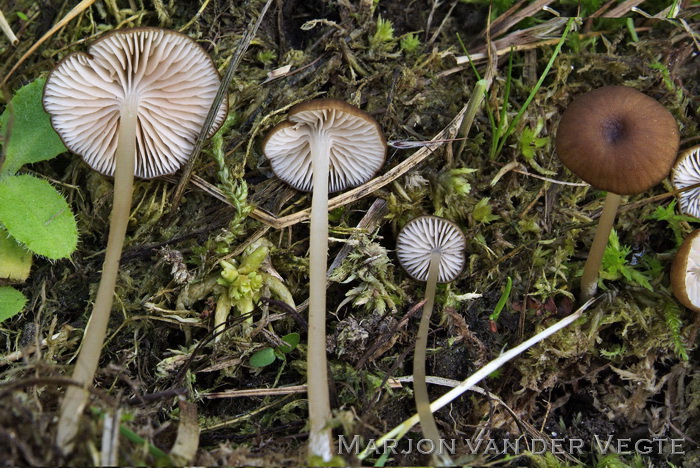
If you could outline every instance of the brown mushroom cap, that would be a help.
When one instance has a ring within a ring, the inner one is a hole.
[[[438,282],[443,283],[449,282],[455,279],[463,269],[465,262],[465,252],[466,239],[460,228],[449,220],[435,216],[423,216],[412,220],[404,226],[397,237],[396,248],[397,255],[400,263],[410,276],[420,281],[427,281],[431,257],[432,253],[437,250],[441,253],[438,277]]]
[[[700,312],[700,228],[687,236],[675,256],[672,265],[670,274],[672,290],[678,301],[688,308],[696,312]]]
[[[184,34],[156,28],[134,28],[114,31],[103,36],[92,44],[88,53],[74,53],[65,57],[50,74],[45,85],[43,103],[46,110],[51,116],[51,123],[69,150],[82,156],[86,163],[99,172],[108,175],[114,175],[117,138],[121,107],[127,99],[138,99],[137,152],[135,176],[149,178],[175,172],[189,157],[220,84],[220,77],[211,59],[201,46]],[[210,135],[220,127],[226,115],[228,105],[225,98],[220,107]]]
[[[677,190],[683,189],[700,183],[700,145],[690,148],[682,152],[674,165],[671,176],[672,186]],[[679,204],[679,209],[684,214],[700,218],[700,186],[696,188],[682,192],[678,194]]]
[[[329,192],[334,192],[358,186],[370,179],[379,171],[385,162],[387,148],[386,141],[380,126],[369,114],[341,100],[325,98],[312,100],[295,105],[290,109],[287,120],[282,122],[270,130],[263,142],[263,150],[276,176],[298,190],[311,191],[313,187],[312,161],[310,139],[322,132],[331,138],[329,169]]]
[[[556,137],[557,152],[564,165],[582,179],[598,189],[622,195],[637,194],[649,189],[667,176],[675,159],[679,144],[679,131],[674,117],[657,101],[632,88],[624,86],[604,86],[576,97],[564,113],[559,124]]]

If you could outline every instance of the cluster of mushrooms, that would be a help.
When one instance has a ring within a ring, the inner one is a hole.
[[[151,178],[175,172],[188,158],[209,112],[217,112],[209,136],[223,123],[228,107],[225,100],[217,110],[210,110],[221,81],[210,57],[196,42],[183,34],[154,28],[115,30],[94,42],[87,53],[73,53],[62,59],[47,78],[43,103],[54,127],[69,150],[80,155],[91,168],[115,179],[111,223],[100,285],[72,376],[81,386],[70,386],[62,402],[56,444],[69,452],[87,399],[87,387],[92,384],[106,332],[131,205],[133,177]],[[318,99],[293,106],[285,120],[271,129],[261,145],[275,175],[299,191],[312,191],[310,230],[308,361],[308,393],[310,420],[309,453],[326,461],[333,457],[326,352],[326,278],[328,243],[328,193],[359,186],[377,174],[386,160],[386,140],[379,125],[371,116],[350,104],[334,99]],[[656,101],[632,88],[608,85],[577,97],[563,115],[556,138],[557,151],[564,165],[593,186],[608,192],[599,227],[585,267],[581,288],[582,301],[595,294],[599,266],[621,195],[641,193],[668,176],[680,143],[675,118]],[[397,259],[412,278],[426,282],[426,298],[417,338],[414,365],[415,398],[423,432],[439,446],[439,433],[429,407],[425,370],[427,337],[437,284],[455,280],[464,267],[466,240],[460,227],[447,219],[427,215],[408,222],[397,236]],[[700,260],[676,260],[672,274],[674,291],[682,303],[698,311],[698,281],[689,281],[685,272],[700,273]],[[700,166],[697,150],[676,166],[674,180],[695,184],[699,181],[687,175],[686,166]],[[699,258],[700,236],[696,230],[679,251],[683,258]],[[435,464],[449,464],[448,457],[434,457]],[[700,201],[682,202],[682,206],[698,208]]]

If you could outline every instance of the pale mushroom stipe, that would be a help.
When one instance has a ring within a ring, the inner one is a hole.
[[[674,189],[678,190],[685,189],[694,185],[700,184],[700,146],[696,146],[683,151],[679,156],[673,167],[671,175],[671,179]],[[700,186],[678,193],[679,209],[681,213],[698,218],[700,218]]]
[[[103,174],[115,177],[114,195],[109,234],[100,284],[73,373],[71,378],[85,386],[92,384],[106,332],[130,210],[134,176],[151,178],[175,172],[188,158],[220,84],[220,77],[211,59],[201,46],[184,34],[154,28],[136,28],[109,32],[93,43],[87,53],[76,52],[64,57],[50,74],[45,85],[43,103],[53,126],[69,150],[80,155],[90,167]],[[79,420],[87,400],[85,388],[69,386],[62,402],[56,442],[65,453],[72,450]],[[223,123],[228,107],[224,99],[210,135]]]
[[[675,160],[679,144],[678,126],[670,112],[654,99],[632,88],[624,86],[604,86],[576,97],[563,114],[556,133],[556,147],[559,158],[568,169],[595,188],[607,191],[605,203],[581,279],[581,294],[579,299],[582,303],[594,296],[597,290],[598,272],[622,195],[628,195],[642,193],[657,184],[667,176]]]
[[[432,440],[434,447],[441,448],[440,435],[432,413],[427,389],[425,365],[427,350],[427,341],[431,316],[434,305],[437,282],[446,283],[454,280],[461,272],[465,263],[466,238],[460,228],[449,220],[434,216],[423,216],[412,220],[403,227],[397,238],[396,251],[400,263],[410,276],[420,281],[426,281],[425,300],[415,347],[413,366],[415,403],[423,432],[426,438]],[[438,466],[449,466],[453,464],[448,454],[437,449],[433,454],[433,462]]]
[[[309,302],[307,368],[310,434],[309,439],[309,455],[319,457],[328,462],[333,456],[331,433],[327,426],[331,416],[328,382],[326,348],[326,281],[328,238],[328,193],[355,187],[372,178],[381,168],[386,158],[386,141],[379,125],[369,114],[343,101],[332,99],[318,99],[295,105],[290,109],[287,119],[271,129],[263,142],[263,150],[275,174],[282,180],[298,190],[312,191],[312,203],[310,219]]]

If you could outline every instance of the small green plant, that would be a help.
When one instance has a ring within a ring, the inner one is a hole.
[[[544,127],[544,118],[539,118],[536,124],[535,128],[527,127],[523,128],[520,136],[519,149],[528,164],[539,173],[543,175],[554,175],[557,173],[545,169],[540,166],[535,157],[538,150],[546,146],[550,141],[550,137],[539,137],[540,133]]]
[[[221,288],[215,311],[215,327],[225,323],[232,308],[236,308],[240,314],[248,314],[254,310],[254,305],[261,297],[264,286],[280,299],[294,308],[295,306],[291,293],[279,279],[266,272],[260,270],[269,253],[269,248],[264,245],[253,245],[250,252],[244,255],[237,261],[220,260],[220,265],[222,269],[220,276],[217,281]],[[249,322],[252,322],[252,317],[249,317]]]
[[[626,280],[652,291],[654,290],[651,285],[649,276],[633,268],[627,261],[627,256],[632,252],[630,247],[621,245],[616,231],[613,229],[603,256],[602,263],[602,270],[600,274],[600,279],[618,280],[624,277]]]
[[[376,53],[387,53],[392,51],[396,44],[396,40],[394,36],[394,29],[390,20],[385,20],[380,16],[378,16],[375,34],[369,39],[370,49]]]
[[[474,221],[478,223],[484,224],[488,224],[500,218],[499,216],[493,214],[491,205],[489,204],[490,198],[486,197],[480,200],[474,207],[472,214]]]
[[[662,206],[658,206],[652,214],[648,216],[648,219],[659,221],[664,221],[668,223],[668,227],[673,231],[676,247],[680,246],[684,238],[681,222],[696,222],[699,220],[695,217],[679,214],[677,214],[675,209],[677,202],[674,198],[666,207]]]
[[[266,347],[255,352],[250,358],[249,362],[251,366],[260,368],[265,367],[273,363],[277,359],[282,361],[286,361],[286,355],[292,352],[296,348],[300,341],[300,335],[297,333],[291,333],[282,337],[282,341],[286,343],[275,347]]]
[[[42,107],[42,95],[44,80],[37,80],[20,89],[0,117],[0,139],[5,157],[0,163],[0,277],[20,282],[26,280],[30,271],[33,254],[55,260],[69,257],[76,247],[78,238],[76,222],[68,204],[61,194],[47,181],[31,175],[16,173],[25,165],[50,159],[67,150],[51,126],[49,117]],[[0,317],[9,318],[22,310],[17,308],[18,301],[4,302],[0,299]]]
[[[257,53],[257,60],[263,64],[264,65],[270,65],[275,59],[276,61],[277,56],[275,52],[271,50],[262,50]]]
[[[421,42],[417,35],[413,33],[409,33],[405,35],[400,39],[400,47],[403,52],[407,54],[413,53],[415,51],[421,46]]]

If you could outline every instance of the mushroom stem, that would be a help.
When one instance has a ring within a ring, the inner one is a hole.
[[[604,204],[603,209],[589,253],[587,260],[585,264],[580,286],[581,292],[580,303],[584,303],[596,294],[598,274],[602,263],[603,254],[608,243],[609,236],[613,226],[618,208],[621,200],[621,196],[612,192],[608,192]]]
[[[113,205],[111,215],[110,227],[100,283],[90,319],[84,332],[82,343],[72,376],[73,381],[79,382],[82,386],[69,386],[62,403],[56,439],[57,445],[67,453],[72,450],[74,438],[77,433],[79,420],[87,401],[88,394],[85,388],[92,384],[105,338],[111,309],[119,266],[131,205],[136,149],[137,102],[132,97],[121,112],[116,159]]]
[[[437,248],[431,253],[425,295],[425,303],[423,309],[416,342],[413,365],[414,395],[417,411],[424,436],[432,441],[434,449],[432,455],[433,463],[437,466],[453,465],[448,455],[443,453],[440,441],[440,435],[430,407],[430,401],[427,389],[425,366],[430,319],[434,305],[441,253]]]
[[[307,366],[309,421],[310,426],[309,445],[309,456],[319,456],[328,462],[333,456],[331,445],[331,432],[327,425],[331,415],[328,383],[325,330],[326,326],[326,280],[328,237],[328,180],[330,153],[330,143],[328,135],[322,131],[310,140],[312,163],[313,184],[312,201],[310,220],[310,262],[309,271],[310,279],[308,333]]]

